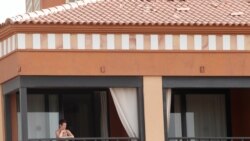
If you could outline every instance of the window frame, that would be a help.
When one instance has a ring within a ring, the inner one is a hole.
[[[231,115],[231,109],[230,94],[230,90],[228,89],[219,89],[209,88],[211,89],[205,88],[173,88],[175,89],[171,89],[171,103],[170,112],[173,111],[173,105],[174,95],[180,95],[181,103],[181,113],[183,118],[181,119],[182,125],[182,137],[187,137],[186,116],[185,117],[186,109],[186,95],[201,94],[212,94],[210,95],[216,94],[214,95],[220,94],[225,96],[225,101],[226,125],[227,135],[229,138],[232,134]],[[167,88],[163,88],[163,97],[164,121],[165,139],[167,141],[168,136],[167,121],[166,98],[167,98],[166,96]]]

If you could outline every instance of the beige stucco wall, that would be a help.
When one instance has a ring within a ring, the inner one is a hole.
[[[146,141],[164,141],[164,127],[163,108],[162,79],[162,77],[151,77],[145,76],[144,78],[143,76],[144,93],[144,97],[145,125],[145,131]]]
[[[4,141],[5,139],[5,132],[4,128],[5,130],[4,125],[5,125],[4,122],[4,102],[3,98],[4,98],[2,91],[2,88],[0,84],[0,141]]]

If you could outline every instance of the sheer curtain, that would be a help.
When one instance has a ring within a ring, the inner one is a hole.
[[[129,137],[139,137],[138,120],[138,112],[137,103],[137,92],[136,88],[110,88],[110,90],[114,103],[120,119]]]
[[[166,94],[166,108],[167,112],[166,110],[167,118],[167,129],[169,132],[170,126],[170,119],[171,105],[171,89],[167,89]]]
[[[191,94],[186,96],[186,104],[187,111],[186,115],[187,125],[187,135],[190,137],[222,137],[227,135],[226,130],[226,118],[225,95],[217,94]]]
[[[181,94],[173,95],[173,103],[174,109],[172,113],[171,113],[168,111],[171,105],[169,101],[170,99],[170,92],[167,92],[167,97],[166,95],[167,101],[167,122],[171,122],[168,125],[168,137],[180,137],[184,136],[191,137],[220,137],[227,136],[226,117],[225,95],[219,94],[192,94],[192,93],[184,95]],[[187,130],[185,135],[182,131],[184,127],[187,127],[183,130]],[[184,98],[186,105],[181,105],[185,103],[180,100]],[[184,106],[186,110],[185,111],[180,107]],[[185,113],[185,117],[181,116]],[[181,119],[184,118],[185,122]],[[168,114],[169,114],[170,113],[170,118]],[[186,124],[185,126],[182,124]]]

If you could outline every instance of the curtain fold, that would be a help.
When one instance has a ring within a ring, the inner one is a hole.
[[[167,118],[167,129],[169,132],[170,128],[170,116],[171,112],[170,114],[171,110],[171,95],[172,97],[171,93],[171,89],[167,89],[166,94],[166,105],[167,107],[166,108],[167,112],[166,110]]]
[[[138,117],[137,98],[137,92],[136,88],[110,88],[110,90],[114,103],[120,119],[129,137],[139,137],[138,121]]]
[[[225,136],[227,135],[226,124],[226,112],[225,101],[225,97],[224,95],[216,94],[191,94],[186,96],[186,104],[187,112],[190,116],[187,116],[187,128],[188,137],[220,137]]]

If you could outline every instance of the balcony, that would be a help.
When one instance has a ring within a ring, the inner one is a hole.
[[[123,137],[112,137],[108,138],[82,138],[66,139],[59,139],[55,138],[53,139],[54,138],[46,139],[30,139],[27,141],[140,141],[139,138],[135,138]]]
[[[250,139],[250,137],[177,137],[173,138],[168,138],[168,141],[249,141]]]
[[[53,77],[23,77],[12,80],[5,85],[4,94],[5,92],[6,128],[6,141],[52,141],[56,140],[69,141],[134,141],[144,140],[144,129],[142,107],[142,93],[141,89],[142,85],[141,79],[136,77]],[[71,131],[76,138],[56,139],[56,131],[58,131],[61,125],[59,123],[60,119],[66,119],[66,129]],[[20,83],[21,88],[16,87],[15,83]]]

